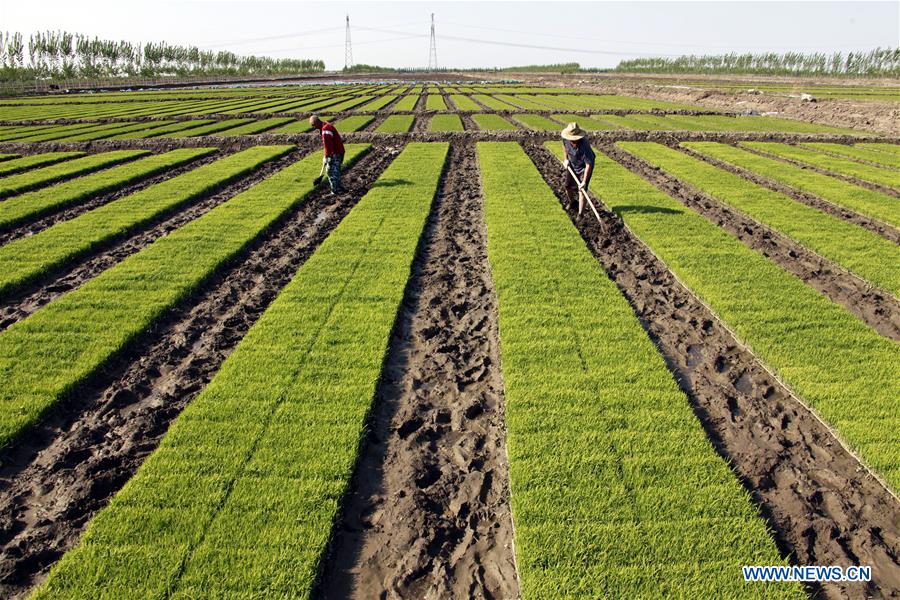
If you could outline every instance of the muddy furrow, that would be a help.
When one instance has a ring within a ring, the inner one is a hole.
[[[399,134],[402,135],[412,135],[411,137],[415,138],[423,134],[429,134],[428,128],[432,116],[424,114],[416,114],[409,134]]]
[[[856,177],[821,168],[810,164],[769,153],[754,148],[741,146],[741,148],[748,151],[763,157],[779,161],[784,163],[820,174],[835,178],[877,192],[895,197],[900,198],[900,190]]]
[[[240,150],[259,145],[292,143],[303,144],[316,140],[313,133],[288,134],[262,133],[249,135],[221,136],[212,135],[178,138],[149,138],[76,142],[53,141],[43,142],[0,142],[0,152],[26,154],[61,151],[88,151],[95,152],[122,149],[143,148],[159,151],[181,148],[215,146],[223,149]],[[774,141],[788,143],[819,142],[850,143],[874,142],[900,143],[900,138],[886,138],[882,136],[851,136],[840,134],[823,134],[752,132],[720,132],[624,130],[592,131],[591,139],[595,142],[636,141],[654,141],[670,145],[683,141],[711,141],[729,143],[744,141]],[[342,136],[346,142],[385,143],[392,139],[396,143],[415,141],[517,141],[521,142],[558,140],[559,132],[532,130],[441,132],[429,132],[425,128],[406,133],[345,132]],[[415,114],[417,122],[422,119],[429,120],[432,113],[420,112],[396,114]]]
[[[614,145],[602,145],[601,150],[645,179],[731,234],[748,246],[759,252],[833,301],[840,304],[882,335],[900,341],[900,299],[879,289],[839,266],[802,246],[784,235],[763,225],[694,187],[665,173],[660,169],[630,154]]]
[[[900,230],[886,223],[825,200],[818,196],[792,187],[769,178],[762,174],[739,167],[679,145],[674,148],[693,157],[704,161],[719,168],[740,176],[755,184],[768,188],[821,211],[864,228],[885,238],[896,243],[900,243]]]
[[[124,484],[158,444],[170,424],[216,372],[223,361],[304,262],[353,207],[399,151],[399,147],[374,148],[345,174],[344,181],[351,194],[333,201],[322,187],[209,282],[106,367],[101,374],[47,416],[27,437],[26,441],[0,457],[0,598],[24,598],[31,587],[42,581],[51,565],[75,543],[91,518]]]
[[[454,145],[429,221],[426,226],[392,337],[361,451],[324,566],[318,595],[324,598],[514,598],[519,595],[514,560],[505,442],[504,403],[498,355],[497,307],[486,255],[486,235],[474,145]]]
[[[20,290],[0,300],[0,331],[25,318],[56,298],[79,287],[102,272],[143,249],[161,237],[167,235],[189,222],[197,218],[301,158],[305,152],[295,150],[282,157],[265,163],[250,173],[202,198],[189,203],[171,214],[109,245],[93,248],[94,252],[25,286]]]
[[[481,129],[474,120],[471,114],[460,114],[459,116],[462,122],[465,131],[477,131]]]
[[[682,286],[664,264],[613,213],[603,211],[604,232],[592,216],[577,220],[570,214],[587,245],[626,298],[668,364],[717,451],[728,460],[772,527],[781,552],[797,565],[872,565],[872,583],[831,583],[809,590],[829,598],[897,597],[900,593],[900,507],[895,497],[848,452],[826,426],[793,396],[693,293]],[[556,159],[542,147],[532,145],[526,149],[559,200],[564,203],[561,170]]]
[[[210,156],[198,158],[176,168],[168,168],[162,172],[129,185],[80,201],[74,205],[44,216],[34,221],[26,223],[8,231],[0,233],[0,246],[16,239],[32,235],[60,222],[72,219],[93,209],[137,192],[225,157],[229,153],[217,152]]]

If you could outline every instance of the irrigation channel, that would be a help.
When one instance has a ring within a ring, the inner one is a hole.
[[[392,111],[376,111],[366,130],[345,134],[345,141],[374,144],[345,174],[349,194],[334,200],[321,186],[214,274],[40,419],[21,440],[0,454],[0,596],[25,598],[150,455],[183,409],[196,397],[263,312],[410,141],[450,141],[451,148],[394,323],[350,482],[342,495],[328,545],[320,554],[314,597],[512,598],[521,593],[514,548],[497,298],[487,257],[487,236],[476,144],[481,141],[518,141],[563,206],[561,167],[543,144],[558,134],[531,130],[485,131],[463,110],[463,132],[431,132],[423,94],[410,133],[374,133]],[[729,464],[773,532],[780,554],[794,565],[872,564],[876,577],[864,588],[852,583],[808,584],[807,592],[829,598],[900,596],[900,501],[794,392],[600,199],[602,227],[590,216],[569,215],[588,249],[623,294],[685,394],[713,447]],[[885,142],[885,137],[792,133],[606,131],[591,135],[597,149],[846,309],[886,339],[900,341],[900,300],[823,256],[615,145],[615,141],[658,141],[898,244],[898,228],[756,174],[677,146],[682,141]],[[295,149],[173,211],[42,276],[0,299],[0,330],[7,329],[158,240],[317,149],[312,134],[261,133],[253,136],[0,143],[0,152],[27,154],[65,150],[219,148],[219,152],[36,219],[0,234],[0,248],[234,152],[262,144],[296,144]],[[851,177],[842,179],[895,197],[898,192]],[[497,111],[486,108],[479,113],[513,114],[542,111]],[[204,115],[214,120],[241,114]],[[298,116],[292,112],[256,116]]]

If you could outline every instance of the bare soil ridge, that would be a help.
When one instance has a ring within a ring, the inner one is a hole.
[[[482,201],[474,145],[454,145],[417,256],[391,341],[363,445],[326,564],[318,595],[324,598],[513,598],[519,596],[513,553],[505,438],[504,402],[499,367],[496,301],[486,257],[486,236],[482,216]]]

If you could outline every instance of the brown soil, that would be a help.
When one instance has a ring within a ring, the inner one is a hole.
[[[789,186],[755,172],[741,168],[681,146],[675,148],[695,158],[702,160],[717,167],[740,176],[756,184],[770,189],[831,215],[855,224],[896,243],[900,244],[900,231],[892,226],[880,221],[853,211],[812,194]]]
[[[505,442],[504,403],[499,365],[496,302],[487,260],[480,188],[474,145],[454,145],[419,249],[389,348],[367,432],[335,535],[318,594],[324,598],[516,598],[519,593],[514,561]]]
[[[398,152],[397,147],[380,147],[374,149],[345,175],[345,184],[352,193],[335,204],[322,188],[205,285],[103,370],[103,374],[82,388],[54,410],[33,430],[24,442],[0,457],[0,597],[12,599],[25,597],[63,553],[74,545],[89,521],[125,483],[156,446],[172,421],[213,376],[219,366],[282,288],[361,197]]]
[[[17,291],[0,298],[0,331],[33,313],[56,298],[78,287],[114,265],[151,244],[159,238],[172,232],[209,211],[295,161],[305,153],[300,150],[295,150],[282,157],[265,163],[252,172],[198,200],[193,201],[173,214],[131,233],[128,237],[105,245],[98,245],[87,255],[76,260],[73,264],[67,265],[46,274],[38,280],[25,285]]]
[[[822,422],[802,405],[720,321],[688,290],[681,286],[665,265],[613,213],[603,211],[604,233],[593,218],[573,219],[587,245],[628,300],[686,394],[715,448],[731,465],[754,498],[773,529],[781,551],[796,565],[872,565],[872,583],[833,583],[809,590],[829,598],[898,597],[900,590],[900,503],[840,442]],[[528,145],[526,149],[563,205],[562,179],[557,159],[540,146]]]
[[[883,336],[900,341],[900,300],[888,293],[882,291],[830,261],[795,242],[785,235],[767,227],[709,195],[613,145],[602,145],[602,151],[714,223],[718,225],[789,272],[795,275],[833,301],[842,305]]]

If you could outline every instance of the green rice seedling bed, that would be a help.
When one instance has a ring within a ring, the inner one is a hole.
[[[334,125],[339,132],[352,132],[361,130],[374,120],[374,116],[364,115],[351,115],[335,122]]]
[[[220,135],[226,136],[249,135],[265,132],[285,125],[294,121],[292,118],[272,118],[268,119],[264,119],[253,122],[231,129],[227,130]]]
[[[514,114],[509,117],[523,124],[530,129],[548,131],[562,130],[564,126],[559,123],[541,115],[531,114]]]
[[[683,181],[692,185],[790,238],[892,294],[900,294],[900,271],[895,266],[900,263],[900,249],[887,239],[863,228],[796,201],[786,196],[750,182],[741,177],[662,145],[648,142],[618,142],[619,146]]]
[[[363,111],[375,111],[383,108],[395,100],[398,96],[389,94],[378,97],[366,104],[357,108],[356,110]]]
[[[296,274],[223,364],[216,376],[172,424],[158,448],[88,528],[79,545],[60,560],[34,598],[79,598],[99,588],[121,599],[167,596],[172,598],[209,597],[308,598],[354,463],[360,438],[421,233],[432,204],[448,148],[446,143],[412,143],[396,158],[373,187]],[[318,163],[313,159],[301,181],[305,182],[318,171]]]
[[[900,486],[900,448],[896,443],[896,432],[900,426],[900,344],[878,334],[849,312],[744,243],[610,159],[598,153],[597,170],[605,175],[597,181],[594,192],[654,251],[693,292],[706,302],[756,354],[827,421],[896,491]]]
[[[19,194],[62,180],[84,174],[148,154],[147,150],[122,150],[82,156],[74,159],[4,177],[0,181],[0,199]]]
[[[772,142],[741,142],[742,146],[812,166],[842,175],[854,177],[884,186],[900,189],[900,172],[886,168],[882,169],[850,160],[827,155],[801,147]]]
[[[36,191],[25,193],[0,203],[0,231],[4,231],[23,223],[74,204],[78,202],[139,181],[169,169],[177,167],[216,151],[209,148],[181,149],[147,157],[127,164],[115,167]]]
[[[782,162],[773,158],[768,158],[730,145],[708,142],[690,142],[681,144],[687,148],[738,167],[743,168],[768,178],[815,195],[832,203],[880,220],[900,228],[900,202],[895,198],[807,169]]]
[[[875,163],[884,168],[900,169],[900,156],[889,153],[862,147],[833,143],[803,143],[802,146],[821,152],[836,154],[847,158]]]
[[[622,294],[602,269],[521,147],[514,143],[478,143],[478,153],[484,190],[489,259],[498,297],[501,362],[505,388],[514,544],[523,598],[806,597],[800,585],[773,584],[748,587],[740,573],[741,564],[785,564],[747,492],[713,448],[687,400]]]
[[[449,110],[442,96],[434,94],[430,94],[426,96],[426,110],[440,111],[444,111]]]
[[[196,127],[167,134],[165,137],[176,138],[191,137],[209,135],[220,135],[229,130],[240,127],[253,124],[253,119],[240,118],[238,119],[230,119],[219,121],[214,121],[208,125]]]
[[[6,178],[10,175],[37,168],[52,165],[60,162],[86,156],[85,152],[52,152],[48,153],[29,155],[4,161],[0,166],[0,177]]]
[[[389,115],[375,130],[376,132],[395,133],[399,133],[408,132],[412,127],[414,120],[414,115]]]
[[[466,111],[477,111],[482,110],[482,107],[468,96],[461,94],[452,94],[450,97],[457,110]]]
[[[394,111],[413,111],[419,99],[419,95],[408,95],[403,97],[394,104],[389,110]]]
[[[258,146],[226,157],[97,208],[70,220],[61,222],[34,235],[14,240],[0,248],[0,297],[20,286],[146,224],[231,181],[250,172],[262,164],[280,156],[291,150],[293,146]]]
[[[111,357],[204,281],[207,277],[261,234],[289,209],[301,201],[313,188],[312,180],[321,164],[317,156],[310,156],[245,191],[99,275],[76,290],[58,299],[0,333],[0,372],[6,384],[0,391],[0,446],[8,445],[46,410],[66,396],[78,383],[101,367]],[[350,149],[351,158],[364,150],[360,145]],[[286,147],[265,147],[267,151],[291,149]],[[261,155],[262,147],[246,150]]]
[[[448,132],[463,131],[464,129],[462,122],[459,116],[455,114],[439,114],[433,116],[429,124],[429,131]]]
[[[518,109],[519,107],[500,100],[493,96],[484,94],[474,94],[473,98],[488,108],[496,110],[503,110]]]
[[[472,117],[481,130],[515,130],[520,129],[515,125],[500,115],[486,113],[488,114],[473,114]]]

